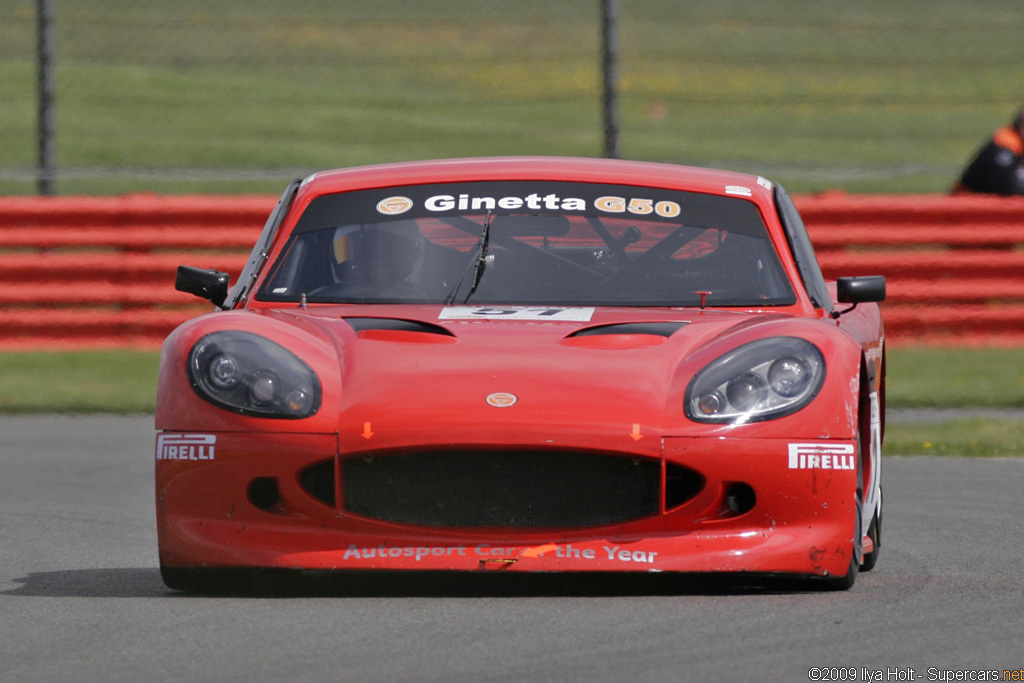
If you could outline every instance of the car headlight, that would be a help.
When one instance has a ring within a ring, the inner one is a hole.
[[[252,333],[237,331],[223,331],[208,334],[200,339],[189,352],[188,373],[191,385],[202,398],[215,405],[243,414],[275,418],[304,418],[316,413],[320,400],[320,385],[317,377],[307,365],[290,351],[270,340]]]
[[[711,423],[746,423],[773,419],[794,413],[806,405],[817,395],[825,379],[825,360],[819,349],[808,341],[793,337],[775,337],[746,344],[717,359],[698,372],[687,388],[685,399],[685,415],[692,420]]]

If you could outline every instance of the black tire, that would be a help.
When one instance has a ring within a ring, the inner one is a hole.
[[[866,426],[866,432],[864,425],[870,425],[870,407],[869,388],[866,384],[866,377],[862,376],[862,389],[858,419],[858,433],[857,446],[858,468],[857,472],[858,480],[857,500],[858,504],[858,535],[856,543],[856,554],[861,554],[862,537],[859,533],[861,522],[861,502],[865,494],[863,486],[867,486],[866,482],[861,481],[863,469],[863,461],[865,457],[870,458],[870,453],[865,454],[862,447],[865,441],[869,444],[869,452],[872,442],[870,426]],[[877,562],[879,556],[881,544],[881,491],[879,491],[880,498],[866,534],[873,540],[873,550],[869,553],[863,553],[859,570],[864,572],[871,571]]]
[[[856,504],[855,519],[855,533],[854,542],[851,548],[851,557],[845,574],[841,576],[825,576],[809,578],[781,578],[777,580],[768,582],[767,587],[788,591],[827,592],[848,590],[854,586],[860,567],[857,559],[860,554],[862,525],[861,518],[861,503],[858,496]]]
[[[872,539],[874,547],[872,552],[864,554],[862,563],[859,571],[866,572],[870,571],[875,567],[880,553],[881,545],[881,499],[878,508],[875,512],[867,534]]]
[[[788,592],[828,592],[848,590],[854,586],[858,570],[858,566],[856,556],[852,556],[847,571],[844,575],[836,577],[790,577],[776,576],[766,580],[764,584],[767,589]]]
[[[841,576],[832,577],[828,576],[802,580],[788,581],[784,583],[782,587],[806,591],[822,592],[843,591],[851,589],[854,585],[859,571],[858,556],[860,552],[860,541],[861,526],[860,515],[861,511],[859,499],[856,512],[857,518],[855,528],[856,540],[851,550],[851,558],[846,573]]]
[[[822,585],[820,591],[834,591],[849,590],[855,583],[860,567],[857,559],[861,554],[862,524],[862,510],[860,498],[858,494],[855,512],[856,518],[854,543],[851,550],[851,557],[845,576],[825,578],[821,580]]]
[[[843,577],[829,578],[821,580],[820,591],[843,591],[848,590],[854,586],[859,568],[857,562],[856,556],[852,556],[847,572]]]

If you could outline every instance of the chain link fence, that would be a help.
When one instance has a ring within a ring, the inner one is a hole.
[[[277,192],[289,179],[322,168],[421,158],[516,154],[604,155],[606,149],[602,80],[602,2],[598,0],[435,0],[218,0],[0,0],[0,194],[35,194],[40,186],[38,12],[45,2],[52,8],[53,118],[52,189],[58,193],[185,192]],[[758,171],[802,192],[819,190],[944,192],[974,149],[1024,101],[1024,11],[1019,0],[763,0],[757,4],[739,0],[617,0],[616,151],[622,157]]]

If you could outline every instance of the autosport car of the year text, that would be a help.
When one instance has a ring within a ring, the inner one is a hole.
[[[614,561],[644,563],[650,564],[654,562],[659,552],[636,549],[625,549],[615,545],[602,545],[603,558],[594,548],[578,548],[570,544],[541,546],[533,548],[494,546],[487,544],[480,544],[470,548],[465,546],[407,547],[391,547],[383,545],[361,548],[351,543],[344,554],[343,559],[410,558],[419,561],[428,556],[475,556],[481,558],[505,558],[512,560],[524,556],[542,557],[548,553],[553,553],[555,557],[591,560],[601,559]]]

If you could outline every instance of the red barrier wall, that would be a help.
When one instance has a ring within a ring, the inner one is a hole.
[[[842,275],[879,274],[887,276],[888,299],[881,307],[888,341],[898,345],[916,344],[1024,346],[1024,197],[1006,198],[990,196],[905,195],[864,196],[831,193],[794,198],[807,225],[825,276],[832,279]]]
[[[273,196],[176,196],[132,195],[120,197],[0,197],[0,349],[123,347],[158,348],[165,336],[181,321],[212,308],[195,297],[173,290],[175,266],[183,264],[228,271],[234,281],[277,198]],[[889,297],[882,307],[889,343],[1024,345],[1024,198],[924,196],[869,196],[829,193],[795,198],[805,220],[825,276],[882,274],[889,279]]]

